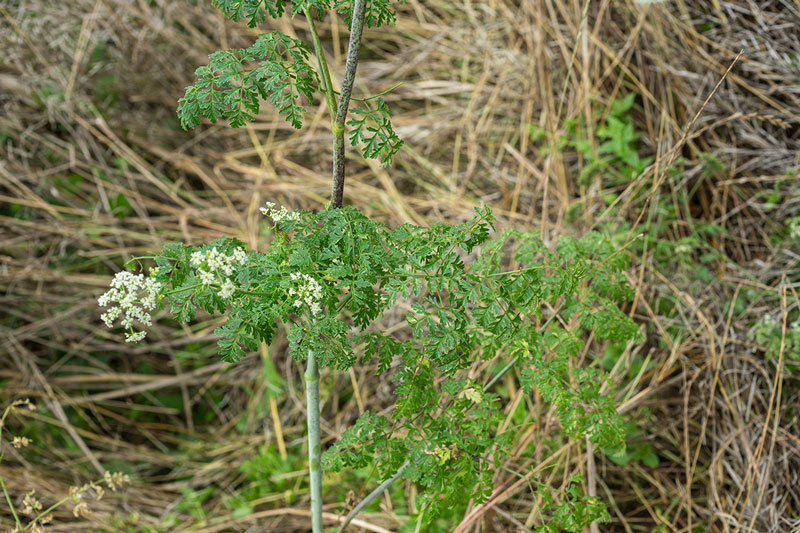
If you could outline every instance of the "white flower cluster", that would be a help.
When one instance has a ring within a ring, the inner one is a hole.
[[[263,215],[268,216],[273,219],[275,224],[284,219],[298,221],[300,217],[299,213],[295,211],[290,213],[285,206],[281,206],[280,210],[275,209],[276,204],[272,202],[266,202],[266,207],[260,208],[260,211]]]
[[[291,273],[290,278],[294,281],[300,281],[303,283],[297,288],[289,288],[289,295],[295,297],[293,305],[298,308],[306,304],[313,315],[318,315],[321,311],[322,287],[313,277],[307,274]]]
[[[789,233],[791,238],[796,239],[800,238],[800,217],[796,217],[789,220]]]
[[[761,322],[764,326],[772,328],[778,326],[778,322],[777,321],[773,316],[768,313],[767,313],[762,317]]]
[[[191,265],[198,268],[198,275],[203,285],[211,285],[217,281],[217,275],[224,276],[232,276],[236,267],[245,263],[247,259],[247,254],[241,247],[237,247],[231,255],[226,255],[214,247],[210,250],[193,252],[190,258]],[[221,283],[221,287],[217,294],[222,298],[228,299],[235,293],[236,286],[230,278],[225,278]]]
[[[143,325],[152,326],[152,318],[150,312],[155,308],[160,297],[161,283],[150,277],[146,277],[142,274],[134,274],[127,271],[123,271],[116,274],[111,283],[111,289],[97,299],[100,306],[105,307],[117,303],[100,316],[107,327],[111,328],[118,317],[122,316],[121,325],[129,330],[126,334],[126,342],[138,342],[146,336],[146,331],[133,332],[133,323],[136,319]]]

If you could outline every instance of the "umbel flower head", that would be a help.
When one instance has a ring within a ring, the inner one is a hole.
[[[190,259],[191,266],[197,267],[197,275],[203,285],[210,285],[219,282],[221,286],[217,295],[226,300],[235,294],[236,285],[231,278],[237,267],[244,264],[247,260],[247,253],[239,246],[229,256],[214,247],[209,250],[199,250],[192,253]]]
[[[320,304],[322,297],[322,288],[318,281],[308,274],[291,273],[290,277],[292,281],[298,281],[301,283],[298,288],[293,287],[289,289],[289,295],[295,298],[293,305],[298,308],[307,305],[312,315],[319,315],[322,310]]]
[[[110,308],[100,317],[109,328],[113,327],[115,320],[121,317],[121,325],[127,329],[126,336],[126,342],[138,342],[146,336],[146,331],[134,331],[134,320],[145,326],[152,326],[152,318],[150,312],[154,310],[161,296],[162,284],[153,278],[146,277],[142,274],[135,274],[127,271],[123,271],[116,274],[111,283],[111,289],[97,299],[100,306]]]
[[[275,223],[277,223],[284,219],[295,221],[300,220],[300,214],[295,211],[290,212],[285,206],[281,206],[279,210],[275,208],[276,204],[272,202],[266,202],[265,207],[260,208],[260,212],[265,216],[272,218]]]

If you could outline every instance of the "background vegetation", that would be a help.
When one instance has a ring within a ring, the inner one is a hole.
[[[612,521],[591,529],[606,531],[797,531],[800,526],[800,183],[800,5],[791,0],[637,3],[630,0],[409,0],[399,13],[396,30],[366,31],[355,97],[404,83],[388,96],[396,130],[405,143],[389,170],[351,153],[345,201],[390,224],[466,220],[477,203],[491,205],[502,225],[538,228],[545,240],[595,229],[615,240],[634,260],[628,274],[637,294],[627,311],[641,326],[647,341],[633,348],[591,341],[579,364],[603,366],[613,374],[612,393],[630,425],[625,450],[594,450],[560,440],[555,414],[539,396],[524,394],[512,372],[500,389],[508,406],[502,428],[513,432],[517,451],[495,475],[496,494],[464,531],[521,531],[538,525],[545,502],[531,498],[531,484],[545,484],[564,495],[575,482],[607,503]],[[29,396],[40,409],[9,415],[5,428],[33,442],[21,450],[5,445],[0,473],[16,503],[33,488],[46,506],[107,469],[130,474],[131,486],[91,504],[93,514],[75,518],[68,505],[55,515],[56,531],[307,531],[302,370],[285,354],[286,338],[235,365],[219,362],[211,319],[200,319],[189,329],[160,319],[144,343],[128,346],[101,325],[96,298],[125,261],[174,241],[201,243],[226,234],[262,248],[271,238],[258,208],[268,199],[296,208],[319,209],[329,197],[330,128],[317,103],[309,108],[308,128],[297,133],[269,108],[249,127],[232,130],[221,124],[183,133],[175,112],[176,102],[213,49],[250,46],[256,32],[227,21],[207,2],[163,0],[5,0],[0,9],[0,405]],[[322,374],[323,442],[330,445],[364,410],[378,412],[391,403],[392,383],[364,364],[343,375]],[[413,531],[415,487],[399,483],[359,518],[362,531]],[[341,514],[377,484],[375,473],[367,469],[327,476],[328,513]],[[326,20],[318,26],[340,73],[346,34],[341,20]],[[472,506],[467,502],[436,526],[454,531]],[[403,309],[383,320],[387,331],[405,328]],[[287,16],[276,29],[305,37]],[[0,503],[0,529],[13,524],[6,505]]]

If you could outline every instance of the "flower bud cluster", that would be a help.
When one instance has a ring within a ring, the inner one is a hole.
[[[321,314],[322,287],[313,277],[307,274],[291,273],[290,277],[292,281],[301,281],[302,283],[298,288],[289,288],[289,295],[295,297],[293,305],[298,308],[307,305],[313,315]]]
[[[17,449],[28,446],[32,441],[26,437],[14,436],[12,442],[12,446]]]
[[[197,267],[198,275],[203,285],[210,285],[218,281],[218,277],[224,278],[220,281],[221,287],[217,294],[222,298],[227,299],[233,296],[237,285],[230,278],[237,267],[243,265],[247,259],[247,254],[241,247],[237,247],[231,255],[227,255],[214,247],[210,250],[200,251],[196,251],[191,255],[190,260],[191,265]]]
[[[280,210],[275,209],[276,204],[272,202],[266,202],[265,207],[260,208],[260,211],[263,215],[268,216],[273,219],[275,223],[277,223],[285,219],[294,221],[298,221],[300,217],[299,213],[295,211],[289,212],[285,206],[281,206]]]
[[[122,317],[121,325],[129,330],[126,334],[126,342],[137,342],[145,337],[146,331],[133,331],[134,319],[147,327],[152,325],[152,318],[150,312],[155,309],[161,294],[162,284],[151,277],[146,277],[142,274],[134,274],[127,271],[123,271],[116,274],[111,283],[111,289],[97,299],[101,307],[107,307],[113,304],[101,317],[106,326],[111,328],[117,318]]]
[[[35,497],[35,490],[31,490],[25,494],[23,501],[23,506],[21,510],[22,513],[29,516],[34,516],[39,513],[42,509],[42,505],[40,501]]]

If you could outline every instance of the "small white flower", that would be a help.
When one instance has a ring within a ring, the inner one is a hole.
[[[125,337],[126,342],[138,342],[143,339],[146,335],[146,331],[137,331],[139,332],[129,333],[131,332],[126,332],[126,339]]]
[[[236,286],[230,279],[226,279],[222,285],[218,295],[222,298],[226,299],[231,297],[235,293]]]
[[[145,278],[144,275],[124,271],[116,274],[111,283],[111,289],[98,298],[98,304],[104,307],[115,304],[100,316],[107,327],[111,328],[117,318],[122,317],[121,324],[130,330],[126,335],[126,342],[136,342],[142,339],[147,334],[143,331],[133,332],[134,321],[138,321],[147,326],[152,325],[151,311],[156,307],[161,295],[162,284],[153,278]]]
[[[294,273],[290,273],[290,279],[293,281],[300,281],[303,283],[298,287],[291,287],[288,292],[290,296],[297,296],[293,302],[294,307],[301,308],[305,303],[309,308],[313,316],[320,314],[322,310],[320,302],[322,298],[322,287],[313,277],[307,274]]]
[[[266,202],[265,207],[260,208],[260,212],[265,216],[272,218],[275,223],[277,223],[285,219],[296,221],[300,219],[299,213],[295,211],[290,212],[285,206],[281,206],[280,210],[275,209],[275,204],[272,202]]]
[[[247,254],[241,247],[237,247],[230,255],[226,255],[215,247],[210,250],[193,252],[190,260],[192,265],[198,267],[205,267],[200,269],[209,273],[214,273],[219,272],[229,276],[234,273],[235,267],[243,265],[247,259]]]
[[[198,275],[203,285],[209,285],[215,282],[215,276],[210,272],[208,272],[202,269],[198,269]]]
[[[243,249],[238,246],[234,251],[231,257],[232,261],[240,265],[246,263],[247,255]]]
[[[191,256],[190,261],[193,266],[200,266],[205,258],[205,254],[200,251],[196,251],[191,254]]]
[[[74,517],[87,517],[91,515],[91,512],[88,505],[85,501],[80,501],[82,502],[77,503],[73,509],[73,513]]]
[[[115,491],[119,488],[122,488],[126,484],[130,483],[130,479],[128,475],[121,472],[117,472],[113,473],[106,471],[104,474],[104,481],[109,488],[113,491]]]
[[[32,491],[27,492],[23,500],[23,507],[21,510],[22,513],[26,515],[32,516],[38,513],[42,509],[42,505],[35,496],[35,490],[30,490]]]

